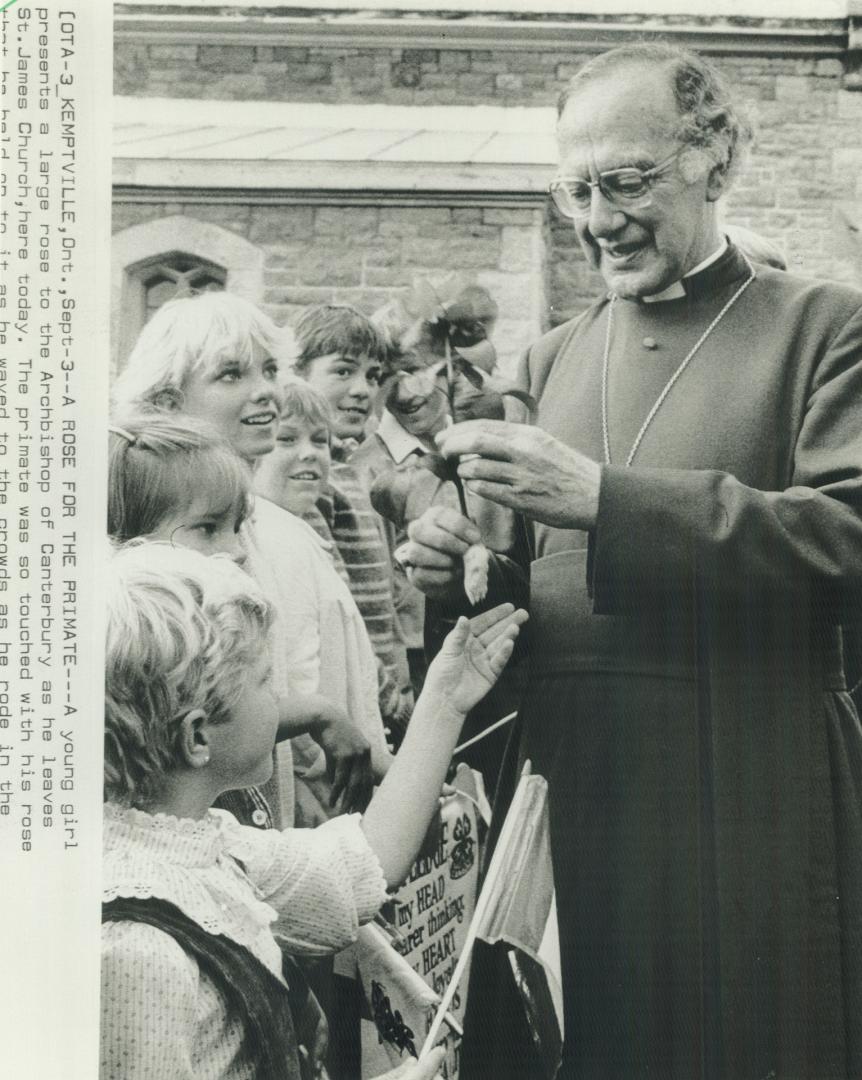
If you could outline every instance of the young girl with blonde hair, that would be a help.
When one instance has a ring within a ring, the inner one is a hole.
[[[432,813],[465,713],[497,681],[525,615],[506,605],[470,621],[462,618],[433,665],[401,751],[363,818],[346,814],[314,830],[256,830],[241,826],[228,812],[209,809],[221,793],[240,784],[263,784],[270,772],[279,716],[267,648],[272,610],[260,589],[236,564],[161,542],[122,548],[107,567],[107,610],[101,1080],[299,1080],[300,1071],[290,994],[275,933],[292,953],[319,954],[346,946],[408,871]],[[440,1054],[397,1074],[415,1080],[435,1075]]]

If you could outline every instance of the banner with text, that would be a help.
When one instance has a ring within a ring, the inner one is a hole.
[[[479,866],[477,793],[474,775],[463,765],[458,771],[456,785],[460,792],[443,800],[435,847],[415,863],[409,879],[394,896],[395,950],[384,942],[380,948],[362,947],[358,949],[359,974],[372,1021],[363,1022],[363,1077],[374,1077],[420,1050],[440,999],[454,971],[475,906]],[[460,1051],[460,1032],[465,1010],[469,969],[454,1000],[446,1040],[447,1054],[443,1075],[448,1080],[457,1080]]]

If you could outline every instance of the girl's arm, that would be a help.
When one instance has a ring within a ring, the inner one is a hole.
[[[403,882],[419,848],[437,804],[444,778],[467,712],[486,694],[496,681],[510,656],[520,627],[527,619],[527,613],[506,603],[471,619],[461,617],[429,668],[425,684],[400,749],[362,820],[362,827],[371,848],[377,856],[390,889]]]
[[[354,816],[339,816],[315,829],[259,830],[228,822],[228,851],[242,863],[259,896],[281,913],[275,929],[293,953],[320,955],[336,951],[354,940],[359,926],[372,918],[386,898],[386,890],[400,883],[409,871],[437,804],[445,773],[466,713],[486,694],[504,667],[526,613],[507,604],[469,620],[461,619],[427,672],[426,683],[401,748],[361,822]]]

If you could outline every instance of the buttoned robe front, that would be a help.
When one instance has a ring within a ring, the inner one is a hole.
[[[840,627],[859,618],[862,583],[862,293],[762,268],[692,358],[647,427],[630,468],[625,461],[651,408],[692,347],[750,271],[733,246],[717,263],[685,283],[686,296],[657,303],[615,300],[607,360],[607,429],[611,462],[603,467],[596,528],[589,534],[535,525],[531,573],[530,676],[511,773],[526,757],[548,779],[565,1004],[564,1078],[833,1078],[862,1076],[862,730],[844,684]],[[524,383],[539,403],[537,424],[557,439],[603,462],[602,373],[610,304],[607,298],[537,342],[526,358]],[[464,1077],[529,1076],[511,1039],[496,974],[471,980]],[[495,1023],[506,1054],[491,1051]]]

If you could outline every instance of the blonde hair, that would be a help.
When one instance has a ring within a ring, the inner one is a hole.
[[[316,426],[325,427],[331,435],[334,422],[333,410],[326,398],[301,378],[297,377],[286,381],[283,385],[283,402],[280,414],[282,420],[292,418],[314,427]]]
[[[280,328],[263,312],[249,301],[228,292],[208,291],[195,296],[176,299],[159,308],[142,330],[125,367],[116,381],[113,394],[115,405],[119,408],[152,404],[164,409],[181,409],[183,387],[189,375],[200,367],[211,369],[226,358],[236,361],[244,368],[252,364],[255,344],[276,361],[290,364],[295,356],[294,336],[289,328]]]
[[[228,721],[245,684],[249,669],[265,651],[272,609],[253,580],[225,556],[208,556],[162,543],[135,543],[119,548],[107,564],[106,686],[104,776],[105,798],[144,807],[159,793],[163,776],[178,764],[183,719],[192,709],[201,708],[213,724]]]
[[[227,441],[208,425],[192,417],[150,409],[118,415],[109,429],[108,534],[118,542],[152,534],[164,520],[202,495],[210,495],[219,509],[233,510],[237,520],[247,516],[250,508],[252,482],[249,468]]]

